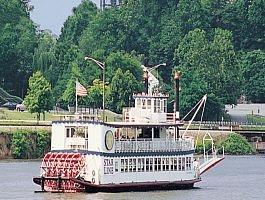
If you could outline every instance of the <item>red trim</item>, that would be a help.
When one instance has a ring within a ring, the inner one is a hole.
[[[222,158],[213,164],[208,167],[202,172],[201,171],[200,175],[204,173],[213,167],[218,163],[225,159],[225,157]]]

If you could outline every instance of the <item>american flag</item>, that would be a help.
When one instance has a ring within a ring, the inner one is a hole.
[[[87,92],[86,88],[77,81],[76,82],[76,94],[77,96],[81,96],[82,97],[87,96]]]

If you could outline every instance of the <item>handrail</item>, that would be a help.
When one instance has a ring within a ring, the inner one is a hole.
[[[190,140],[176,140],[178,141],[170,140],[124,140],[116,140],[115,145],[115,152],[137,152],[164,151],[185,151],[194,150],[193,144],[193,140],[189,139]]]

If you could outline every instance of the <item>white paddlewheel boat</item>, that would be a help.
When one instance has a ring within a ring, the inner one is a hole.
[[[34,177],[33,181],[41,186],[41,191],[60,192],[111,192],[134,191],[161,190],[182,189],[193,188],[195,183],[201,181],[200,175],[214,165],[222,160],[224,156],[218,157],[213,145],[211,150],[212,154],[209,156],[205,150],[204,162],[200,165],[194,158],[195,146],[194,137],[187,137],[186,131],[181,135],[179,130],[183,123],[179,119],[178,106],[175,105],[175,109],[174,113],[167,113],[167,106],[168,96],[158,93],[153,93],[146,91],[146,93],[137,94],[133,95],[134,99],[134,107],[123,109],[123,122],[105,122],[98,120],[97,116],[87,116],[83,115],[67,116],[62,117],[60,121],[54,121],[52,124],[51,151],[44,156],[41,166],[41,173],[39,177]],[[200,102],[201,106],[206,99],[206,96]],[[203,140],[209,139],[209,134]]]

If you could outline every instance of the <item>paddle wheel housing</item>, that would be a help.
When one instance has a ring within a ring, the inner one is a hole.
[[[82,191],[85,189],[79,184],[74,182],[71,178],[77,178],[85,166],[85,157],[79,153],[60,153],[48,152],[44,157],[42,161],[41,167],[42,183],[45,191],[51,191],[73,192]]]

